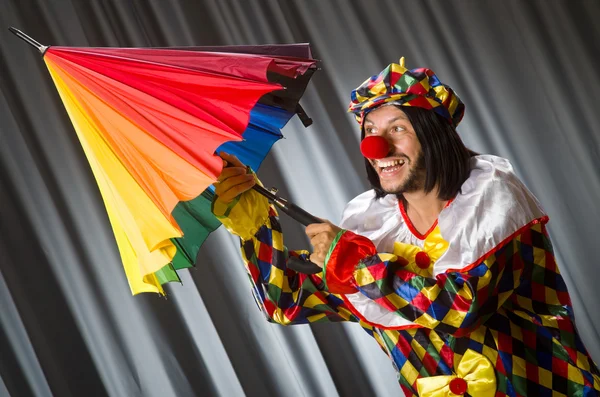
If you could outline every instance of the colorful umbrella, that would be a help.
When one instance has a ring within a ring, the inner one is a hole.
[[[202,243],[220,224],[211,213],[212,184],[221,172],[222,160],[214,153],[224,150],[237,156],[243,162],[257,169],[271,147],[282,136],[280,130],[296,112],[305,123],[309,122],[298,103],[316,66],[308,44],[258,46],[193,47],[173,48],[84,48],[44,46],[16,29],[10,28],[12,32],[40,50],[87,157],[103,198],[132,293],[151,292],[163,293],[162,283],[179,280],[175,270],[192,266]]]

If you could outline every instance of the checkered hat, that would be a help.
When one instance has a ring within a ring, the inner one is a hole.
[[[432,110],[446,119],[455,127],[459,124],[464,114],[465,106],[458,96],[451,87],[441,83],[433,71],[425,68],[407,69],[404,65],[404,57],[402,57],[399,64],[391,63],[380,73],[368,79],[351,93],[351,101],[348,111],[354,113],[357,120],[361,125],[365,115],[370,111],[379,106],[387,103],[403,106],[414,106]]]

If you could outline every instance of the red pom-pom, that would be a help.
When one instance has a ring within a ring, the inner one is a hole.
[[[384,138],[380,136],[370,136],[363,139],[360,146],[360,149],[363,156],[369,159],[380,159],[386,157],[389,152],[389,145],[388,141]]]
[[[422,251],[417,253],[415,257],[415,261],[418,267],[422,269],[426,269],[430,267],[431,260],[429,256],[426,252]]]

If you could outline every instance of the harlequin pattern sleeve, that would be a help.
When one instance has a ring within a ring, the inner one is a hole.
[[[538,220],[520,230],[477,262],[459,271],[448,271],[437,276],[420,274],[403,268],[407,261],[395,256],[383,260],[370,240],[348,231],[343,233],[331,251],[325,266],[326,282],[330,291],[335,292],[341,291],[345,293],[358,292],[387,310],[396,313],[418,325],[459,337],[467,335],[501,307],[510,299],[520,301],[524,299],[512,293],[519,288],[523,274],[534,266],[546,266],[545,261],[549,247],[549,239],[541,248],[536,246],[532,240],[531,226],[542,227]],[[566,289],[562,283],[560,286],[545,285],[530,293],[535,294],[553,293],[558,299],[556,310],[560,311],[561,303],[568,304]]]
[[[325,291],[321,274],[311,275],[301,274],[287,268],[287,260],[289,256],[305,257],[308,253],[304,251],[288,251],[283,242],[283,237],[276,210],[261,196],[253,191],[248,191],[229,204],[223,204],[216,197],[213,203],[213,212],[230,232],[240,237],[242,255],[257,303],[269,321],[286,325],[317,322],[321,321],[334,322],[347,320],[357,321],[356,317],[348,310],[340,297]]]

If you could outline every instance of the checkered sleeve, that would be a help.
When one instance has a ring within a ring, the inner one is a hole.
[[[299,273],[287,268],[287,260],[291,256],[306,258],[308,251],[288,251],[283,242],[283,236],[276,209],[254,191],[248,191],[229,204],[220,203],[217,197],[213,202],[213,212],[230,232],[240,237],[241,251],[256,302],[269,321],[285,325],[320,322],[359,321],[349,310],[339,295],[331,294],[325,289],[321,274],[309,275]]]
[[[364,237],[345,230],[332,249],[325,265],[325,279],[329,290],[334,293],[342,289],[349,294],[348,288],[352,288],[388,310],[396,312],[406,319],[430,329],[460,337],[468,334],[493,314],[500,307],[519,285],[524,267],[524,262],[521,257],[521,251],[524,246],[521,238],[532,225],[527,225],[475,263],[458,271],[450,271],[430,277],[417,274],[404,268],[405,261],[395,256],[378,254],[372,242]]]

